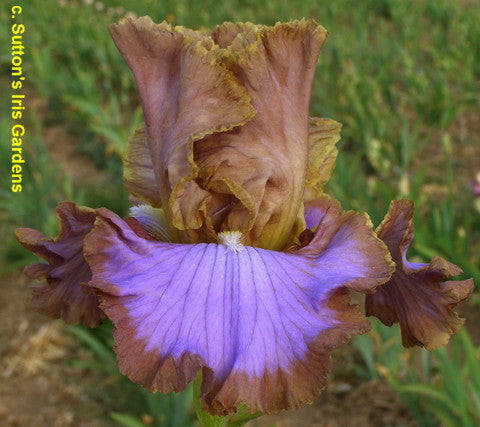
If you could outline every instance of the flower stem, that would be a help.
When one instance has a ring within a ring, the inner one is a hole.
[[[260,412],[254,413],[255,414],[250,413],[249,408],[245,405],[241,405],[237,406],[237,412],[224,416],[218,416],[212,415],[202,409],[201,400],[200,402],[201,391],[202,375],[200,370],[196,378],[193,382],[193,399],[197,417],[202,427],[242,427],[245,423],[262,415]]]

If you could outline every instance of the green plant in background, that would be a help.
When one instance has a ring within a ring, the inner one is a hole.
[[[10,167],[11,155],[10,146],[6,144],[0,145],[0,161],[2,165],[6,165],[2,179],[5,183],[0,190],[0,212],[2,212],[3,218],[1,229],[5,237],[0,251],[5,263],[6,272],[10,272],[24,266],[26,261],[30,259],[29,255],[19,251],[11,231],[18,223],[26,223],[34,227],[40,226],[50,233],[57,233],[56,219],[51,214],[51,209],[55,207],[55,201],[59,198],[77,200],[80,194],[74,186],[70,175],[63,175],[60,179],[60,174],[44,147],[44,143],[41,134],[42,124],[36,116],[32,115],[28,128],[29,135],[28,139],[29,143],[24,148],[29,163],[23,172],[23,182],[28,182],[21,193],[11,193],[10,182]],[[2,135],[11,135],[11,121],[5,119],[9,114],[7,107],[3,102],[0,125],[0,131]]]
[[[359,374],[368,378],[377,378],[384,377],[400,395],[421,425],[425,427],[443,425],[449,427],[475,427],[480,421],[480,346],[475,346],[466,329],[461,330],[448,347],[429,352],[424,350],[402,350],[401,341],[398,332],[375,321],[371,333],[355,338],[355,344],[363,360],[364,366],[359,366]]]
[[[355,345],[362,357],[364,366],[359,366],[359,374],[368,378],[386,378],[416,417],[421,426],[430,427],[441,425],[448,427],[472,427],[478,425],[480,418],[480,347],[475,346],[466,329],[462,329],[447,348],[443,348],[430,352],[423,350],[413,350],[406,352],[402,348],[398,334],[378,322],[374,322],[370,333],[356,338]]]
[[[417,414],[422,426],[433,426],[439,424],[450,427],[476,427],[480,422],[480,348],[474,345],[467,331],[463,329],[452,341],[451,345],[447,348],[442,348],[432,352],[420,351],[421,364],[417,364],[416,369],[411,368],[402,372],[387,366],[383,366],[381,371],[393,387],[403,398],[412,411]],[[424,415],[431,414],[435,419]]]
[[[343,123],[343,149],[328,190],[347,208],[368,211],[377,225],[386,212],[388,200],[402,196],[416,200],[418,218],[432,218],[416,222],[415,239],[412,251],[419,259],[429,259],[437,253],[465,268],[465,277],[472,276],[480,284],[480,215],[474,211],[468,176],[455,154],[462,147],[478,143],[479,134],[462,136],[458,118],[479,108],[480,72],[480,12],[478,8],[466,9],[455,1],[353,0],[292,2],[243,0],[163,1],[105,0],[103,10],[79,1],[35,0],[25,4],[25,20],[28,24],[26,66],[33,91],[48,101],[47,116],[32,115],[30,119],[25,193],[13,195],[2,185],[0,191],[1,230],[6,237],[1,252],[7,272],[26,264],[25,256],[7,230],[20,223],[55,235],[56,224],[51,212],[58,200],[65,199],[94,206],[118,206],[117,212],[125,212],[127,205],[120,181],[121,165],[119,154],[141,119],[132,78],[106,31],[107,25],[126,13],[149,14],[157,22],[165,18],[189,27],[209,27],[226,20],[270,23],[301,16],[314,17],[331,32],[320,58],[322,71],[315,80],[312,107],[314,115],[335,117]],[[356,345],[367,366],[359,369],[359,376],[379,376],[379,368],[405,400],[422,426],[437,425],[431,414],[446,425],[465,426],[478,424],[479,405],[477,373],[473,366],[479,355],[465,331],[445,350],[406,359],[397,352],[400,342],[392,338],[393,331],[376,324],[373,335],[358,337]],[[106,170],[110,177],[109,189],[81,189],[68,174],[59,172],[43,139],[43,128],[52,123],[63,123],[77,140],[77,151],[91,156],[97,166]],[[119,378],[120,388],[137,406],[122,410],[111,401],[106,404],[113,409],[116,422],[126,425],[142,425],[141,414],[150,414],[158,425],[186,425],[193,418],[188,393],[179,397],[152,395],[138,388],[130,389]],[[108,375],[118,377],[108,338],[111,327],[107,324],[103,335],[80,327],[73,329],[95,356],[96,362],[84,368],[102,370]],[[8,104],[2,102],[0,129],[2,135],[9,135]],[[1,53],[0,70],[7,77],[9,55]],[[8,165],[8,145],[1,144],[0,163]],[[432,184],[443,191],[435,193],[425,191]],[[0,31],[6,41],[9,30],[5,25]],[[1,18],[7,20],[6,5],[2,5]]]
[[[419,381],[415,373],[418,365],[418,350],[407,350],[402,347],[400,334],[397,325],[393,327],[388,327],[375,319],[371,323],[373,328],[369,333],[355,338],[354,344],[360,355],[363,363],[357,366],[358,374],[362,377],[369,379],[386,378],[399,394],[405,403],[422,427],[433,427],[438,425],[437,421],[429,408],[423,404],[418,398],[410,394],[402,392],[397,386],[399,382],[393,380],[392,374],[403,378],[405,383]],[[421,351],[422,363],[424,364],[428,362],[429,352]],[[423,372],[430,373],[428,368]]]
[[[111,407],[110,418],[120,425],[128,427],[143,427],[147,424],[156,427],[187,427],[194,424],[195,417],[192,405],[192,391],[190,387],[178,395],[173,393],[165,395],[159,393],[154,394],[135,384],[119,373],[113,351],[113,340],[111,332],[112,326],[109,322],[105,322],[99,328],[89,329],[79,325],[70,326],[69,330],[92,354],[91,360],[79,359],[73,359],[73,365],[105,375],[104,383],[114,385],[106,388],[109,394],[102,393],[97,397],[104,401],[105,406]]]
[[[21,193],[11,193],[9,181],[10,174],[6,172],[3,178],[7,184],[0,189],[0,211],[3,216],[3,220],[0,228],[5,236],[0,252],[5,264],[5,273],[17,270],[32,258],[27,254],[19,249],[11,230],[20,224],[26,224],[33,228],[42,228],[48,235],[54,235],[58,232],[56,219],[52,212],[58,200],[70,200],[82,204],[89,203],[98,206],[106,204],[113,204],[121,212],[125,212],[127,208],[127,199],[119,187],[113,186],[109,192],[93,188],[80,187],[74,183],[71,173],[67,170],[60,170],[53,160],[44,139],[44,125],[36,113],[31,113],[26,125],[27,131],[25,149],[26,166],[24,169],[22,179],[25,184]],[[0,132],[4,135],[10,135],[11,121],[6,119],[8,112],[4,103],[0,124]],[[11,155],[10,148],[7,144],[1,144],[0,149],[0,162],[7,166],[9,172]]]

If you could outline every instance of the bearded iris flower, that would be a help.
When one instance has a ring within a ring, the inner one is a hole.
[[[446,342],[462,323],[452,309],[472,291],[472,280],[444,282],[445,278],[461,273],[459,268],[439,258],[423,265],[406,261],[406,250],[411,240],[413,207],[409,201],[393,201],[385,220],[374,233],[367,214],[343,211],[340,204],[322,191],[334,168],[341,125],[333,120],[308,117],[311,88],[318,55],[328,33],[311,19],[267,26],[225,23],[208,33],[153,22],[147,17],[123,20],[110,28],[113,39],[136,78],[146,124],[129,143],[124,158],[124,184],[137,202],[125,220],[105,208],[91,209],[64,202],[56,208],[62,231],[54,241],[31,229],[17,229],[17,237],[25,247],[48,261],[25,268],[30,277],[47,279],[47,284],[33,289],[33,302],[38,310],[54,318],[96,326],[107,316],[114,323],[115,349],[120,370],[132,380],[155,392],[181,391],[201,371],[201,399],[204,410],[217,416],[234,412],[237,406],[245,403],[251,412],[270,413],[312,402],[325,385],[330,366],[330,351],[370,327],[359,307],[349,303],[349,291],[366,293],[366,314],[379,317],[385,324],[400,323],[404,344],[433,348]]]

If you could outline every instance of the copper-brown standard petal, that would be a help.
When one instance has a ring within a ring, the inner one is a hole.
[[[193,159],[193,143],[207,135],[216,132],[223,132],[243,124],[255,114],[247,92],[236,80],[228,70],[217,61],[218,48],[211,39],[201,33],[179,27],[173,27],[165,23],[155,24],[147,17],[136,19],[123,19],[117,24],[109,26],[114,41],[134,74],[140,95],[145,119],[149,150],[161,200],[156,206],[162,205],[171,224],[180,230],[200,228],[204,221],[204,210],[202,206],[209,197],[209,193],[198,186],[194,180],[198,175],[198,169]],[[142,153],[135,159],[139,151],[130,148],[127,162],[142,162]],[[128,171],[127,183],[135,180]],[[192,190],[187,197],[183,197],[187,190]],[[177,203],[178,198],[183,198],[183,204]],[[137,191],[135,195],[141,195],[142,191]]]
[[[155,25],[148,17],[135,20],[124,20],[110,28],[113,38],[134,73],[142,101],[147,128],[148,146],[161,201],[150,183],[141,182],[149,174],[144,143],[130,146],[126,159],[126,183],[134,195],[164,208],[169,221],[175,228],[188,231],[176,237],[186,241],[215,241],[216,232],[228,230],[241,231],[246,235],[244,243],[272,249],[281,249],[297,230],[308,163],[308,109],[313,76],[319,51],[327,35],[326,30],[312,21],[294,21],[272,27],[226,23],[216,28],[211,38],[201,33],[165,24]],[[324,180],[324,173],[315,177],[310,172],[309,185]],[[332,163],[328,161],[324,169],[329,173]],[[311,153],[319,151],[315,145]],[[320,123],[328,128],[331,123]]]
[[[458,303],[466,299],[473,290],[473,280],[457,281],[443,281],[449,277],[456,276],[462,272],[460,268],[437,256],[428,264],[413,263],[406,260],[406,254],[413,237],[413,202],[405,199],[392,202],[385,218],[376,231],[378,235],[387,245],[397,266],[396,271],[388,282],[378,288],[375,294],[366,296],[366,315],[371,316],[376,316],[385,324],[389,326],[396,322],[400,324],[404,346],[409,347],[416,345],[423,346],[430,350],[446,344],[449,340],[451,334],[455,333],[464,322],[453,310]]]
[[[98,326],[106,316],[98,307],[98,298],[91,294],[86,293],[81,285],[91,280],[91,271],[83,256],[83,238],[92,230],[95,220],[95,211],[89,208],[77,206],[69,202],[65,202],[58,205],[56,212],[61,228],[59,236],[55,239],[49,239],[35,229],[20,228],[16,230],[16,237],[22,245],[35,254],[47,260],[48,264],[44,263],[34,264],[25,268],[25,274],[32,278],[39,279],[46,278],[47,284],[32,288],[32,300],[34,308],[41,313],[52,318],[61,318],[68,323],[81,323],[91,327]]]
[[[323,188],[331,176],[334,168],[338,152],[336,145],[340,138],[340,132],[342,125],[336,121],[326,118],[311,118],[309,120],[309,155],[307,172],[305,186],[304,202],[307,204],[323,194]]]
[[[202,186],[212,193],[212,198],[231,196],[224,204],[224,209],[214,213],[212,221],[215,228],[221,230],[237,230],[246,234],[245,243],[264,248],[279,250],[283,248],[291,236],[302,202],[308,159],[308,113],[312,81],[319,52],[327,35],[326,30],[313,21],[302,21],[278,24],[273,27],[255,26],[248,24],[224,24],[213,31],[214,40],[221,46],[228,46],[224,53],[224,63],[248,91],[257,114],[243,126],[228,132],[212,135],[198,142],[194,149],[194,158],[200,169],[199,175],[202,180]]]
[[[341,124],[331,119],[309,117],[308,164],[305,186],[304,203],[309,203],[323,194],[323,187],[330,178],[334,168],[338,152],[336,144],[340,139]],[[126,187],[134,197],[147,202],[154,207],[161,207],[161,198],[154,172],[150,151],[148,145],[145,127],[141,126],[137,131],[134,136],[128,143],[127,149],[123,159],[124,167],[124,175],[123,180]],[[221,210],[225,211],[226,200],[230,200],[227,195],[223,199],[218,196],[211,202],[209,212],[212,219],[221,216]],[[304,230],[304,223],[301,219],[303,212],[299,211],[299,229]],[[213,206],[213,202],[217,202],[218,207]],[[299,233],[293,233],[294,237]]]
[[[136,132],[132,139],[128,142],[126,150],[123,156],[123,182],[126,188],[137,201],[143,201],[156,208],[162,206],[162,200],[160,190],[155,175],[151,153],[148,144],[145,126],[141,126]]]

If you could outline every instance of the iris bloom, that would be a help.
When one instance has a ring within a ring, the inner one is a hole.
[[[96,326],[107,316],[115,326],[115,350],[121,372],[152,391],[180,391],[202,371],[201,398],[204,410],[219,415],[234,412],[237,405],[246,404],[253,411],[270,413],[312,402],[324,386],[330,367],[330,351],[370,327],[359,306],[349,304],[349,290],[367,294],[365,314],[379,317],[385,324],[400,323],[404,344],[433,348],[446,342],[462,323],[452,309],[472,291],[472,281],[444,282],[446,278],[461,273],[459,268],[437,257],[429,265],[407,262],[406,252],[412,237],[413,205],[407,201],[393,202],[385,219],[375,233],[367,214],[342,211],[340,204],[322,192],[334,166],[340,125],[334,120],[308,117],[310,94],[317,58],[328,32],[310,19],[268,26],[224,23],[209,33],[154,23],[148,18],[122,20],[110,28],[113,39],[134,74],[141,99],[146,125],[130,142],[124,158],[126,188],[138,201],[125,220],[103,207],[95,210],[65,202],[56,208],[62,231],[54,241],[31,229],[17,229],[17,237],[24,246],[48,261],[26,268],[28,276],[47,279],[47,284],[33,289],[33,302],[38,310],[54,318]]]
[[[480,172],[478,173],[477,173],[474,181],[472,184],[472,188],[474,197],[479,198],[480,198]]]

